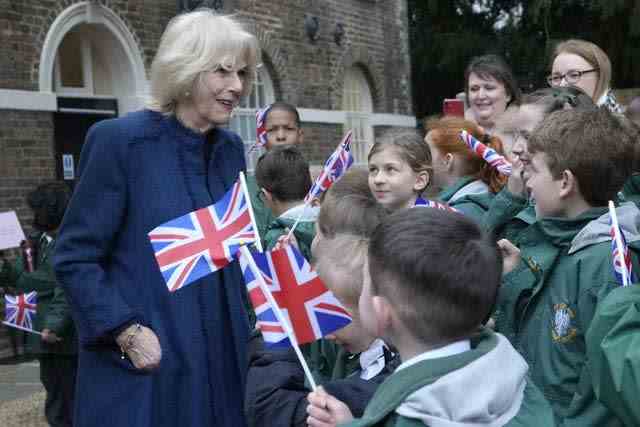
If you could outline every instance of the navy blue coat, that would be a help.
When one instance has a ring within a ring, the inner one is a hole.
[[[162,223],[215,202],[228,190],[245,166],[243,146],[238,135],[216,128],[209,139],[214,141],[209,164],[205,166],[205,137],[182,126],[175,118],[144,110],[116,119],[99,122],[89,131],[79,164],[80,178],[60,231],[55,258],[56,275],[69,297],[80,340],[79,362],[74,423],[75,427],[124,426],[206,426],[235,427],[244,425],[243,402],[247,363],[246,344],[248,332],[247,316],[242,303],[243,282],[237,262],[174,293],[169,293],[156,262],[146,233]],[[128,359],[123,359],[113,337],[130,322],[138,322],[151,328],[158,337],[162,348],[162,359],[159,369],[152,373],[137,371]]]

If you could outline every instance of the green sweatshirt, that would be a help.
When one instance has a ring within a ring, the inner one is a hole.
[[[629,427],[640,425],[640,405],[638,405],[638,392],[640,388],[640,286],[635,285],[616,288],[600,303],[587,333],[586,343],[588,367],[592,374],[593,387],[597,398]]]
[[[510,426],[527,426],[546,427],[555,425],[551,408],[540,392],[528,378],[526,363],[504,337],[484,328],[479,334],[471,339],[471,350],[456,355],[420,361],[405,368],[401,365],[393,374],[382,383],[369,403],[362,417],[344,425],[350,427],[381,426],[407,427],[412,426],[448,427],[468,425],[493,427]]]
[[[5,262],[0,273],[0,285],[15,288],[17,293],[27,293],[37,291],[37,306],[33,329],[37,331],[49,329],[62,339],[59,343],[53,344],[43,343],[39,335],[27,333],[27,351],[36,354],[48,353],[55,354],[75,354],[77,350],[77,340],[74,326],[71,317],[70,309],[63,291],[57,284],[52,264],[52,258],[55,246],[55,239],[46,245],[43,240],[39,245],[37,269],[32,272],[23,271],[23,259],[19,256],[14,265]]]
[[[472,177],[463,177],[458,180],[452,185],[444,189],[438,196],[439,200],[460,211],[481,224],[484,219],[484,217],[494,196],[494,194],[489,191],[489,187],[483,182]]]
[[[574,219],[548,218],[538,220],[520,234],[521,261],[515,270],[504,276],[495,313],[496,330],[504,334],[524,356],[531,368],[532,379],[541,389],[553,407],[558,422],[565,426],[616,426],[621,424],[608,409],[595,399],[590,370],[584,367],[588,361],[585,349],[585,336],[598,305],[617,284],[613,273],[607,208],[593,208]],[[637,225],[640,220],[640,211],[631,203],[617,209],[620,225],[632,235],[637,234]]]

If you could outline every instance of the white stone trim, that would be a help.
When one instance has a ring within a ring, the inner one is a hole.
[[[347,118],[347,111],[324,110],[318,109],[298,108],[303,123],[344,124]],[[374,113],[370,115],[371,126],[378,126],[410,127],[415,128],[417,123],[416,118],[412,116],[383,113]]]
[[[378,126],[409,127],[414,129],[417,125],[417,121],[415,116],[411,116],[394,114],[381,113],[372,114],[371,120],[371,124],[373,127]]]
[[[105,6],[92,2],[85,1],[73,5],[64,10],[53,22],[47,34],[41,52],[39,72],[39,86],[40,92],[49,93],[53,91],[54,64],[59,46],[67,32],[77,25],[84,23],[99,23],[105,25],[120,42],[133,71],[135,86],[135,93],[139,96],[144,96],[147,91],[146,73],[141,53],[133,36],[125,24],[115,13]]]
[[[0,110],[19,110],[42,111],[57,111],[57,97],[55,93],[37,92],[31,91],[4,89],[0,89]]]

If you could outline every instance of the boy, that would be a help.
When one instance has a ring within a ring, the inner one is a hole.
[[[265,119],[265,126],[267,134],[267,142],[265,148],[267,152],[276,146],[287,145],[301,145],[304,141],[304,134],[301,124],[299,113],[293,105],[283,102],[276,102],[267,107],[267,111]],[[264,237],[267,227],[274,219],[269,209],[263,204],[262,200],[258,197],[258,187],[254,176],[249,175],[247,178],[247,184],[251,199],[252,206],[257,224],[259,236]]]
[[[384,220],[371,236],[363,288],[359,303],[360,319],[365,329],[397,348],[403,362],[379,388],[361,418],[348,425],[357,426],[442,426],[463,425],[512,426],[543,426],[554,425],[551,410],[539,391],[527,379],[527,364],[503,336],[479,327],[492,309],[501,275],[501,260],[495,244],[471,219],[459,214],[432,209],[410,209],[396,212]],[[309,426],[340,425],[351,420],[352,415],[342,403],[322,390],[310,394]]]
[[[526,169],[527,186],[535,204],[536,221],[522,232],[519,238],[520,252],[507,242],[500,242],[506,255],[505,263],[516,266],[506,268],[495,314],[496,329],[507,336],[530,364],[532,378],[552,404],[557,422],[570,426],[618,426],[621,422],[595,398],[592,383],[592,373],[586,366],[589,362],[585,353],[585,336],[599,302],[617,285],[612,267],[611,242],[607,202],[616,198],[616,194],[630,174],[633,164],[633,139],[622,124],[604,108],[595,111],[581,112],[570,110],[553,113],[535,129],[528,143],[530,161]],[[636,225],[640,219],[640,211],[632,204],[626,204],[617,209],[618,220],[629,241],[637,239]]]
[[[325,388],[346,403],[353,413],[362,414],[366,405],[378,386],[397,366],[397,359],[388,349],[382,340],[378,339],[362,328],[357,307],[362,285],[363,266],[366,253],[366,239],[353,235],[342,234],[332,238],[322,239],[314,248],[314,258],[318,275],[352,316],[352,323],[343,328],[324,337],[335,342],[354,356],[345,361],[350,375],[331,378],[318,378]],[[253,356],[248,376],[246,409],[249,426],[306,426],[306,413],[308,389],[300,362],[291,351],[262,351]]]
[[[311,259],[310,247],[315,233],[315,222],[320,208],[304,204],[304,199],[312,184],[308,164],[298,149],[294,146],[278,146],[263,154],[258,161],[255,172],[259,195],[265,205],[270,211],[274,219],[268,226],[262,238],[266,249],[272,249],[276,244],[281,236],[286,236],[293,225],[300,219],[294,231],[298,245],[303,255],[309,260]]]
[[[345,295],[359,293],[363,273],[358,270],[358,256],[340,256],[350,252],[339,246],[347,238],[356,249],[360,240],[367,238],[387,213],[377,202],[368,187],[368,171],[352,168],[326,191],[316,225],[317,232],[312,247],[314,258],[319,261],[319,275],[347,305],[354,305],[353,300]],[[247,395],[245,406],[249,427],[272,426],[306,425],[306,398],[308,391],[298,360],[292,352],[265,351],[258,337],[254,335],[250,345],[250,365],[247,382]],[[303,352],[313,374],[322,383],[350,378],[355,379],[355,383],[347,381],[344,386],[354,390],[351,409],[359,414],[373,393],[372,384],[353,376],[360,368],[359,359],[329,339],[323,339],[302,347]],[[328,271],[331,276],[330,262],[327,257],[343,258],[339,263],[338,270],[354,272],[348,285],[332,285],[334,278],[324,274]],[[332,338],[345,342],[339,331]],[[350,350],[356,352],[361,346],[357,345]],[[351,292],[341,292],[337,289],[351,289]],[[331,388],[336,394],[344,395]]]

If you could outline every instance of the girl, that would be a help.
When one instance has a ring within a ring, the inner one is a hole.
[[[446,117],[441,119],[427,122],[428,131],[425,140],[430,150],[432,159],[433,177],[436,186],[443,189],[438,198],[465,214],[469,215],[480,222],[490,203],[495,193],[499,192],[506,182],[506,178],[500,174],[467,146],[459,137],[462,128],[502,155],[503,151],[501,140],[495,136],[490,137],[472,122],[456,117]]]
[[[429,184],[430,176],[428,170],[430,166],[430,160],[429,151],[426,145],[412,135],[406,135],[384,143],[379,142],[374,144],[369,154],[368,160],[369,178],[369,188],[378,202],[389,211],[393,212],[400,209],[413,207],[417,199]]]

